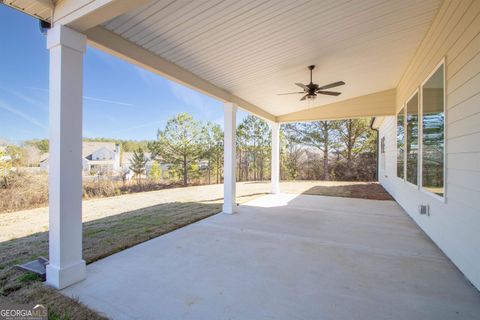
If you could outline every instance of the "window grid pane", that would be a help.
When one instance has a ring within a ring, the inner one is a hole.
[[[427,81],[422,88],[422,175],[422,185],[424,189],[432,192],[440,196],[444,196],[444,125],[445,121],[444,112],[444,75],[443,68],[443,64]]]
[[[404,108],[402,108],[397,115],[397,176],[403,179],[404,177],[404,162],[405,139],[404,135],[405,127],[404,128],[405,123]]]
[[[407,104],[407,112],[406,143],[407,173],[406,180],[414,185],[418,185],[418,161],[419,139],[419,127],[418,96],[418,92],[410,100]]]

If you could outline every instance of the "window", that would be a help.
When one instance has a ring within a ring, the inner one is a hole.
[[[404,179],[404,149],[405,145],[404,140],[405,142],[404,135],[404,122],[405,118],[404,113],[404,108],[402,108],[397,115],[397,176],[400,178]]]
[[[418,173],[418,162],[419,140],[419,111],[418,113],[419,105],[418,92],[407,102],[406,109],[407,114],[406,118],[406,180],[412,184],[417,185]]]
[[[444,193],[444,126],[445,122],[444,111],[444,65],[442,64],[422,86],[422,181],[422,188],[443,197]]]
[[[381,168],[384,173],[386,170],[385,150],[385,137],[382,137],[381,140]]]

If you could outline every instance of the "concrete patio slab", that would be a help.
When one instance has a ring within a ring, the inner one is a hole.
[[[239,214],[229,215],[219,214],[121,252],[89,265],[87,279],[62,291],[66,295],[77,297],[81,302],[113,319],[302,319],[480,319],[480,294],[395,202],[302,195],[280,194],[264,196],[239,207]]]

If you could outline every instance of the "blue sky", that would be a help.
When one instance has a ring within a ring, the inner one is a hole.
[[[85,137],[101,137],[125,139],[156,139],[157,128],[163,128],[167,119],[180,112],[189,112],[197,120],[217,122],[223,126],[223,111],[221,102],[195,91],[175,83],[88,46],[84,61],[84,101],[83,132]],[[38,20],[0,4],[0,37],[1,41],[0,60],[0,137],[12,141],[19,142],[27,139],[48,137],[48,78],[49,58],[45,36],[39,31]],[[248,115],[240,110],[237,117],[239,121]]]

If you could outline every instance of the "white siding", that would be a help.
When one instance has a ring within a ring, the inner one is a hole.
[[[396,124],[395,117],[386,117],[380,127],[380,137],[386,136],[386,169],[380,168],[379,180],[405,210],[458,267],[476,287],[480,289],[480,186],[480,105],[480,1],[445,1],[425,38],[401,80],[397,89],[397,111],[408,97],[413,92],[444,57],[446,64],[446,202],[441,201],[396,177]],[[418,204],[429,204],[431,216],[418,215]]]

